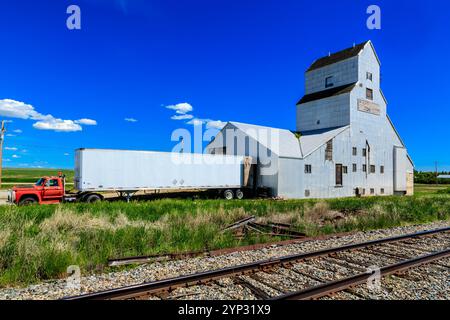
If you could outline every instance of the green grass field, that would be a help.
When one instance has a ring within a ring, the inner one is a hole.
[[[450,189],[450,185],[444,185],[426,184],[415,184],[414,189],[415,187],[415,194],[418,195],[436,194],[444,191]]]
[[[56,176],[58,173],[60,171],[66,174],[66,179],[67,183],[73,183],[74,170],[64,169],[41,169],[19,168],[3,168],[2,175],[2,189],[9,188],[15,184],[24,184],[33,183],[37,181],[40,177],[47,176]]]
[[[430,194],[411,197],[386,197],[352,198],[326,200],[235,200],[231,201],[215,200],[167,199],[126,203],[122,202],[105,202],[93,204],[70,204],[22,207],[12,206],[0,206],[0,286],[23,285],[57,277],[64,277],[68,265],[79,265],[83,274],[110,270],[106,266],[108,257],[118,257],[216,249],[281,240],[264,235],[252,234],[239,241],[229,232],[220,232],[225,226],[248,215],[255,215],[260,222],[272,221],[292,224],[293,228],[310,236],[340,232],[383,228],[441,220],[450,220],[450,194]],[[341,217],[336,219],[336,212],[341,212]]]
[[[139,255],[159,254],[216,249],[274,241],[283,239],[256,234],[250,235],[239,241],[229,232],[220,232],[225,226],[250,215],[255,215],[260,222],[272,221],[291,224],[295,230],[311,236],[340,232],[375,229],[440,220],[450,220],[450,190],[448,186],[416,185],[415,189],[416,195],[412,197],[376,197],[321,200],[233,200],[165,199],[127,203],[121,202],[106,202],[91,204],[82,203],[25,207],[9,206],[0,206],[0,286],[23,285],[57,277],[64,277],[68,265],[79,265],[83,274],[108,270],[106,263],[108,258]],[[57,174],[57,169],[6,169],[3,173],[3,181],[14,183],[32,183],[42,176]],[[70,183],[73,178],[73,170],[64,170]]]

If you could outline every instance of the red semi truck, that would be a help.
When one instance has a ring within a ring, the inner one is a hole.
[[[34,185],[12,188],[8,194],[8,201],[19,205],[40,204],[53,204],[63,202],[94,202],[103,200],[103,194],[116,193],[127,201],[138,192],[161,190],[206,190],[215,191],[226,199],[242,199],[245,194],[253,194],[256,183],[251,183],[251,169],[255,170],[250,157],[221,155],[158,152],[146,151],[95,149],[83,149],[76,149],[75,156],[75,163],[73,192],[66,192],[65,178],[61,172],[56,176],[48,176],[40,178]]]

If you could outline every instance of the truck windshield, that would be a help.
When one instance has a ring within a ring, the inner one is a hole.
[[[38,186],[42,186],[44,181],[44,178],[40,178],[36,183],[35,185]]]

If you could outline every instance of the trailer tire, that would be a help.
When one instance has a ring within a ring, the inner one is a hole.
[[[227,200],[232,200],[234,198],[234,194],[233,190],[229,189],[228,189],[224,191],[223,194],[224,198]]]
[[[29,196],[25,196],[19,201],[19,205],[23,206],[32,205],[37,203],[37,199],[35,197]]]
[[[235,194],[236,198],[240,200],[244,198],[244,192],[242,190],[238,189],[239,190],[236,190]]]
[[[100,195],[96,194],[91,194],[84,197],[84,202],[89,203],[99,202],[102,201],[102,197]]]

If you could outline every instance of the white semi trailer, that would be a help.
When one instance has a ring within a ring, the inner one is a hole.
[[[251,158],[240,156],[182,153],[164,152],[81,148],[75,151],[75,164],[74,187],[78,192],[80,200],[92,202],[102,200],[101,192],[117,192],[129,200],[137,191],[156,190],[185,190],[189,189],[202,190],[216,190],[227,199],[237,198],[242,199],[250,185],[251,165]]]

